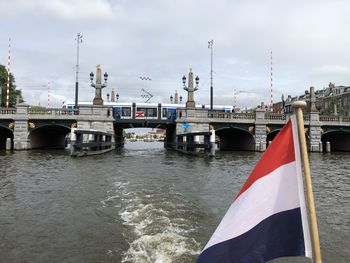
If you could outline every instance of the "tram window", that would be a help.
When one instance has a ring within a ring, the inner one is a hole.
[[[163,108],[162,111],[162,116],[163,118],[167,117],[168,108],[167,110],[167,108]]]
[[[141,111],[144,112],[144,116],[147,117],[157,117],[157,108],[147,108],[139,107],[138,106],[137,111]]]
[[[131,115],[131,108],[129,107],[122,107],[122,116],[125,117],[130,117]]]

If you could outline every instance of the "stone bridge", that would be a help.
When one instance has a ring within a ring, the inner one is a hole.
[[[221,150],[241,150],[264,151],[269,144],[274,138],[289,118],[290,115],[268,113],[264,110],[258,109],[253,113],[230,113],[218,112],[212,113],[205,110],[186,110],[181,118],[177,118],[176,123],[176,135],[181,134],[201,132],[208,132],[212,129],[214,129]],[[320,152],[326,150],[327,141],[330,144],[332,151],[350,151],[350,118],[348,117],[319,115],[319,112],[311,112],[304,115],[305,133],[309,151]]]
[[[113,118],[108,110],[102,107],[86,108],[82,108],[78,110],[52,109],[34,109],[25,104],[20,104],[14,109],[0,109],[0,149],[9,148],[17,150],[23,150],[46,147],[62,148],[65,146],[65,138],[72,128],[84,129],[94,129],[113,133]],[[6,145],[6,143],[11,145]]]
[[[103,107],[80,108],[79,110],[51,109],[34,109],[25,104],[20,104],[14,109],[0,109],[0,149],[10,149],[21,150],[52,147],[59,148],[64,147],[66,134],[70,133],[72,127],[82,129],[94,129],[115,134],[114,142],[119,147],[123,142],[123,129],[139,123],[132,119],[120,121],[113,118],[110,109]],[[149,120],[146,127],[160,127],[167,128],[165,146],[172,147],[176,145],[177,135],[193,133],[208,133],[211,129],[215,131],[220,150],[237,150],[264,151],[288,119],[290,115],[274,114],[258,109],[253,113],[239,113],[211,112],[205,109],[183,109],[176,119],[170,122],[159,119]],[[309,150],[320,152],[326,150],[326,144],[330,145],[332,151],[350,151],[350,118],[337,116],[324,116],[315,111],[304,115],[305,131]],[[144,119],[139,125],[144,125]]]

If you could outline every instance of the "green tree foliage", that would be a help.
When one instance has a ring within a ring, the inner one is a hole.
[[[1,101],[0,107],[5,107],[6,105],[6,97],[7,81],[7,77],[8,75],[6,67],[4,65],[0,65],[0,79],[1,97]],[[10,73],[10,96],[9,107],[13,107],[16,105],[16,101],[17,95],[19,98],[19,102],[23,102],[23,100],[21,90],[16,90],[15,80],[14,76]]]
[[[347,116],[344,108],[335,98],[331,98],[330,103],[329,101],[328,107],[327,107],[323,110],[322,114],[327,115],[333,115],[334,113],[334,106],[337,105],[337,114],[340,116]]]

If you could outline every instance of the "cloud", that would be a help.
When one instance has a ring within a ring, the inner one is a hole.
[[[195,94],[196,103],[208,104],[210,100],[210,51],[207,46],[208,40],[214,39],[213,53],[214,87],[215,104],[233,104],[233,89],[256,92],[258,97],[240,97],[245,103],[255,104],[269,101],[270,75],[270,51],[273,50],[273,72],[274,98],[280,98],[281,94],[299,95],[310,86],[322,88],[331,81],[341,85],[349,85],[350,53],[346,51],[350,45],[350,36],[348,32],[350,2],[343,0],[328,1],[322,0],[300,1],[255,0],[247,1],[210,0],[180,1],[158,0],[151,1],[103,0],[90,1],[76,0],[31,1],[19,0],[6,1],[0,0],[0,21],[3,27],[0,37],[0,50],[7,50],[7,40],[10,35],[13,39],[12,67],[18,84],[27,83],[45,83],[55,81],[54,92],[70,100],[74,100],[76,54],[76,42],[74,38],[78,32],[83,33],[83,41],[80,48],[79,96],[80,100],[93,100],[94,91],[89,84],[89,72],[95,70],[96,64],[101,64],[103,72],[109,72],[109,86],[103,90],[104,97],[113,87],[120,96],[120,101],[144,101],[141,97],[141,88],[146,89],[154,95],[153,102],[169,102],[169,97],[177,90],[186,99],[188,94],[182,89],[182,75],[187,75],[190,67],[200,79],[199,89]],[[37,90],[33,98],[31,89],[23,89],[27,101],[35,103],[38,97]],[[152,78],[152,82],[146,83],[139,80],[139,75],[147,75]],[[0,64],[7,64],[7,54],[3,51],[0,55]],[[41,92],[47,93],[44,87]]]
[[[47,11],[52,14],[63,19],[70,20],[86,20],[84,21],[93,20],[104,20],[102,21],[112,20],[114,17],[113,9],[109,2],[104,0],[96,0],[87,2],[83,0],[77,0],[73,1],[69,0],[52,0],[50,1],[43,1],[43,11]]]
[[[64,96],[50,92],[50,96],[48,98],[48,93],[41,92],[39,96],[36,98],[38,99],[37,104],[45,107],[49,105],[51,108],[54,107],[62,107],[62,103],[67,100],[66,99]]]
[[[71,21],[93,21],[100,20],[105,21],[114,19],[114,10],[109,2],[105,0],[96,0],[87,2],[83,0],[52,0],[48,1],[44,0],[33,0],[29,1],[25,0],[13,0],[11,1],[7,1],[6,6],[2,6],[0,13],[6,17],[11,17],[23,15],[36,16],[44,16],[49,19],[56,18]]]
[[[339,74],[350,75],[350,67],[343,65],[323,65],[320,67],[315,69],[314,72],[316,75],[319,74]]]

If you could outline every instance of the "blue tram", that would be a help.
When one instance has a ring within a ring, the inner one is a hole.
[[[176,120],[177,114],[181,114],[180,112],[185,109],[186,104],[175,104],[141,103],[133,103],[111,102],[104,102],[103,107],[112,109],[114,119],[151,119],[172,120],[170,121]],[[214,105],[213,108],[214,111],[227,112],[233,112],[233,106],[225,105]],[[64,102],[61,108],[68,109],[74,109],[74,102]],[[78,102],[79,108],[84,107],[91,107],[93,102]],[[196,105],[196,108],[204,108],[208,109],[211,107],[208,105]]]

